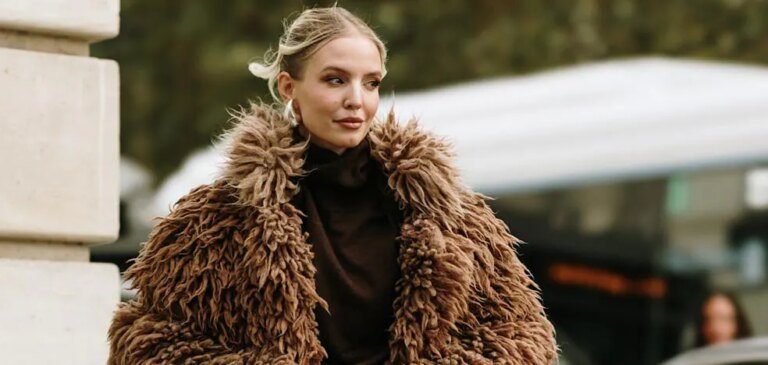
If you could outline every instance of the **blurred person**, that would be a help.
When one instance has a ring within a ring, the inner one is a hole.
[[[470,363],[549,364],[557,357],[552,327],[540,305],[536,286],[515,254],[517,240],[487,206],[486,197],[463,186],[452,163],[452,150],[443,140],[420,129],[415,122],[400,126],[391,111],[384,122],[374,118],[379,105],[379,84],[386,73],[386,47],[364,21],[340,7],[306,9],[286,28],[276,52],[266,54],[264,63],[251,63],[251,72],[267,81],[278,106],[255,103],[235,116],[235,125],[224,137],[228,144],[228,161],[219,178],[190,192],[176,203],[169,215],[160,220],[125,276],[138,291],[136,298],[117,309],[110,328],[110,364],[179,363],[253,364],[341,364]]]
[[[703,302],[698,312],[696,332],[696,347],[701,347],[725,343],[738,339],[746,338],[752,336],[752,330],[743,307],[733,294],[724,292],[714,292],[707,297]]]

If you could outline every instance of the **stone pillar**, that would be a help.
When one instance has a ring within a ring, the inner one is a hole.
[[[116,265],[89,263],[89,246],[113,241],[118,234],[119,92],[119,76],[116,62],[89,57],[89,44],[117,36],[119,24],[119,0],[1,0],[0,5],[0,292],[0,362],[10,364],[105,364],[108,351],[106,333],[120,294],[119,274]]]

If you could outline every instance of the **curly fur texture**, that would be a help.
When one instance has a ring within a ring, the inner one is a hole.
[[[298,191],[306,143],[294,144],[290,123],[272,107],[253,104],[249,111],[238,113],[236,126],[227,134],[229,160],[220,179],[197,188],[181,199],[169,215],[158,222],[133,266],[125,274],[139,293],[136,299],[117,308],[109,333],[111,347],[109,364],[320,364],[326,353],[318,339],[314,308],[328,305],[315,291],[313,253],[301,226],[301,213],[289,201]],[[514,252],[519,242],[485,204],[487,198],[464,187],[453,164],[450,144],[420,129],[415,121],[400,126],[391,112],[386,121],[375,124],[368,136],[372,155],[387,173],[389,185],[406,217],[401,229],[399,260],[402,276],[397,285],[398,298],[394,302],[395,320],[390,329],[390,363],[395,364],[551,364],[557,356],[552,327],[544,314],[535,285]]]

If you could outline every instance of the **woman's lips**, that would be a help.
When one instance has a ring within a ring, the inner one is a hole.
[[[347,129],[355,130],[360,128],[363,124],[363,119],[359,118],[346,118],[342,119],[333,121],[339,124],[343,127]]]

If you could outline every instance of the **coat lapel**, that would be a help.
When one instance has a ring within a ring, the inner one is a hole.
[[[471,286],[472,249],[470,244],[456,232],[460,226],[466,192],[453,165],[450,144],[421,130],[413,120],[401,127],[391,111],[385,121],[375,124],[368,135],[372,155],[381,165],[387,176],[387,182],[405,215],[405,220],[401,228],[399,259],[402,275],[397,284],[398,297],[394,304],[396,318],[390,330],[391,360],[396,363],[415,362],[424,357],[438,357],[450,345],[451,335],[459,315],[466,312]],[[317,294],[314,282],[315,271],[311,249],[301,228],[300,212],[289,202],[298,191],[297,179],[304,173],[302,167],[307,144],[293,141],[291,125],[276,109],[253,104],[250,111],[235,114],[236,125],[225,137],[228,147],[228,162],[224,169],[224,176],[237,192],[239,203],[258,209],[261,245],[253,243],[246,248],[246,264],[255,269],[252,278],[264,292],[257,313],[266,332],[262,334],[254,333],[261,343],[274,343],[276,352],[294,351],[301,363],[315,363],[325,354],[316,334],[315,305],[328,306]]]
[[[369,135],[372,144],[372,154],[381,164],[388,177],[388,182],[401,206],[406,207],[406,218],[401,230],[401,245],[399,257],[402,276],[397,285],[398,297],[394,304],[396,317],[390,333],[391,346],[391,359],[394,363],[415,362],[423,358],[440,358],[450,344],[451,334],[459,315],[466,312],[469,295],[473,260],[461,248],[462,239],[453,231],[460,226],[464,190],[451,163],[452,156],[449,144],[421,130],[415,121],[410,121],[404,126],[398,125],[391,111],[386,120],[374,127]]]
[[[327,308],[325,301],[317,295],[314,280],[316,270],[312,262],[313,255],[302,229],[300,213],[289,201],[299,191],[296,178],[304,174],[301,169],[306,143],[295,144],[292,138],[292,128],[289,122],[273,108],[263,107],[253,104],[249,112],[235,114],[236,126],[223,137],[228,145],[228,161],[223,172],[224,177],[237,193],[238,203],[256,208],[259,232],[255,240],[247,242],[244,265],[252,270],[248,276],[259,287],[260,298],[253,298],[253,304],[244,307],[255,307],[251,324],[251,340],[257,344],[266,344],[268,348],[262,349],[267,359],[297,359],[299,364],[318,364],[326,354],[316,335],[317,324],[313,310],[318,304]]]

